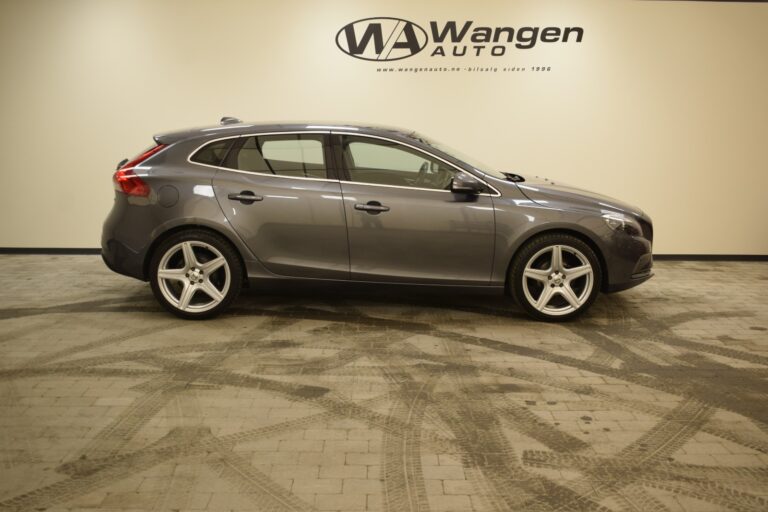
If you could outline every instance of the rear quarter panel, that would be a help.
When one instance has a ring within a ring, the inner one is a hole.
[[[250,273],[264,272],[254,257],[231,228],[214,195],[212,181],[216,169],[191,164],[186,160],[189,154],[204,141],[192,140],[172,145],[134,171],[151,186],[150,197],[134,197],[115,193],[115,203],[104,225],[103,245],[117,240],[124,246],[129,257],[137,261],[129,263],[132,269],[140,263],[144,270],[154,243],[169,231],[187,226],[191,227],[200,226],[214,230],[227,238],[239,250]],[[146,274],[134,277],[147,279]]]

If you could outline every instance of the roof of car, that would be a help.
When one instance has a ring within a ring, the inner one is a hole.
[[[154,138],[158,144],[169,144],[183,140],[194,138],[234,135],[249,133],[295,131],[335,131],[355,133],[377,134],[385,136],[393,136],[405,138],[410,138],[415,131],[393,127],[363,123],[357,124],[338,122],[297,122],[231,122],[224,124],[169,132],[158,134]]]

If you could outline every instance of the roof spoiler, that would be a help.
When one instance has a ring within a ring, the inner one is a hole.
[[[178,131],[159,134],[153,137],[156,143],[169,145],[179,141],[194,137],[205,135],[210,128],[192,128]],[[225,116],[221,118],[220,125],[225,126],[239,124],[243,121],[234,117]]]

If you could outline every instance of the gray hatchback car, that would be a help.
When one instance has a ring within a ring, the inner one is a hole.
[[[638,209],[606,197],[544,180],[491,169],[418,133],[391,128],[327,124],[247,124],[225,117],[219,126],[155,135],[156,145],[134,159],[121,162],[114,175],[115,203],[104,225],[102,243],[103,260],[113,271],[150,282],[154,295],[167,310],[183,318],[209,318],[221,312],[233,302],[243,286],[253,286],[264,280],[303,280],[434,286],[457,286],[511,294],[524,310],[539,320],[565,320],[581,314],[592,304],[599,291],[614,292],[637,285],[652,277],[652,220]]]

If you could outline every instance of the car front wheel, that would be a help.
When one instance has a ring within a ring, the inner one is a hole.
[[[564,321],[575,317],[585,312],[594,301],[600,288],[602,274],[598,258],[590,246],[578,238],[565,234],[547,234],[536,238],[527,243],[518,254],[510,270],[511,287],[515,300],[529,315],[537,319],[548,321]]]
[[[190,230],[174,234],[157,247],[150,263],[151,274],[150,279],[152,290],[156,298],[167,310],[180,317],[190,319],[200,319],[209,318],[217,315],[229,306],[239,293],[243,277],[240,262],[235,250],[228,242],[217,235],[203,230]]]

